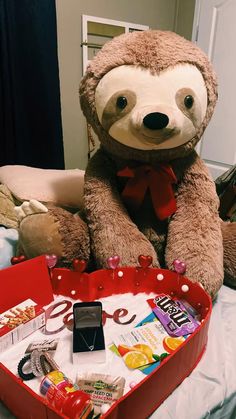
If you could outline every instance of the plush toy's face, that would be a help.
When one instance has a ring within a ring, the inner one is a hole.
[[[194,65],[186,64],[179,64],[172,68],[169,68],[158,75],[152,75],[148,69],[131,65],[122,65],[111,70],[103,77],[96,88],[95,97],[95,106],[100,123],[109,135],[120,143],[139,150],[162,150],[175,148],[186,143],[196,135],[204,119],[207,107],[207,90],[201,73]]]

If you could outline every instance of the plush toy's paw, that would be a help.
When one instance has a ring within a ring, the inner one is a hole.
[[[18,218],[20,222],[19,227],[19,240],[20,246],[24,254],[28,258],[32,258],[44,254],[55,254],[59,258],[62,256],[63,248],[61,239],[57,223],[55,219],[48,210],[43,212],[43,211],[37,213],[32,206],[23,203],[18,212]]]
[[[204,261],[204,255],[199,255],[197,254],[193,255],[189,252],[185,257],[179,257],[179,260],[183,260],[186,266],[186,271],[184,274],[188,279],[195,283],[199,283],[210,296],[213,300],[216,296],[223,283],[223,266],[221,262],[213,259],[213,261],[206,259]],[[173,266],[173,253],[172,257],[166,260],[167,265],[170,270]]]
[[[138,259],[140,255],[151,256],[152,260],[152,267],[160,267],[159,262],[155,251],[153,247],[150,242],[141,236],[140,236],[138,240],[133,239],[129,240],[129,236],[127,233],[127,237],[119,242],[117,240],[112,244],[111,240],[102,246],[101,245],[96,248],[95,258],[96,258],[97,267],[102,268],[107,268],[107,261],[109,257],[116,255],[120,256],[120,266],[138,266],[139,264]]]
[[[157,258],[156,252],[150,247],[151,248],[141,248],[136,250],[136,252],[132,253],[127,250],[129,249],[124,249],[124,251],[119,251],[121,252],[117,253],[120,257],[120,265],[123,266],[139,266],[139,256],[143,256],[147,257],[147,256],[151,257],[152,261],[151,265],[150,266],[159,268],[160,266],[159,262]]]
[[[211,296],[212,300],[214,300],[219,290],[223,284],[223,273],[217,272],[212,267],[208,266],[204,267],[206,268],[204,271],[203,267],[199,269],[196,269],[196,266],[191,268],[192,267],[187,268],[186,275],[188,278],[194,282],[198,282],[207,293]]]
[[[64,266],[70,266],[75,258],[88,260],[90,255],[89,236],[87,226],[80,218],[58,207],[51,207],[47,208],[36,201],[32,203],[28,206],[24,205],[19,212],[21,220],[19,227],[19,243],[24,255],[28,258],[32,258],[44,254],[56,254],[59,260],[59,265]]]
[[[36,214],[42,213],[46,213],[48,212],[48,208],[37,200],[31,199],[33,200],[28,201],[24,201],[20,206],[16,206],[14,209],[16,215],[19,222],[21,222],[26,216]]]

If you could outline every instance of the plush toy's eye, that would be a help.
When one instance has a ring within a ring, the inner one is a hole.
[[[184,99],[184,104],[187,109],[193,108],[192,107],[194,102],[193,96],[189,95],[187,95]]]
[[[128,102],[125,96],[120,96],[117,98],[116,105],[119,109],[123,109],[127,106]]]

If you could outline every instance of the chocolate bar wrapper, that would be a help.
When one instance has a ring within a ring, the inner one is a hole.
[[[199,321],[194,318],[189,312],[181,301],[177,300],[173,300],[170,296],[163,294],[158,294],[155,298],[146,300],[148,303],[152,309],[152,310],[163,326],[169,335],[174,337],[185,336],[190,334],[194,332],[199,325]]]

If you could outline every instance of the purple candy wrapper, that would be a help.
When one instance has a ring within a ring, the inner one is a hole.
[[[196,320],[189,312],[182,302],[178,300],[174,300],[169,296],[165,294],[159,294],[153,299],[148,299],[147,302],[151,307],[153,312],[162,324],[170,336],[176,337],[180,336],[184,336],[193,333],[199,325],[199,321]]]

